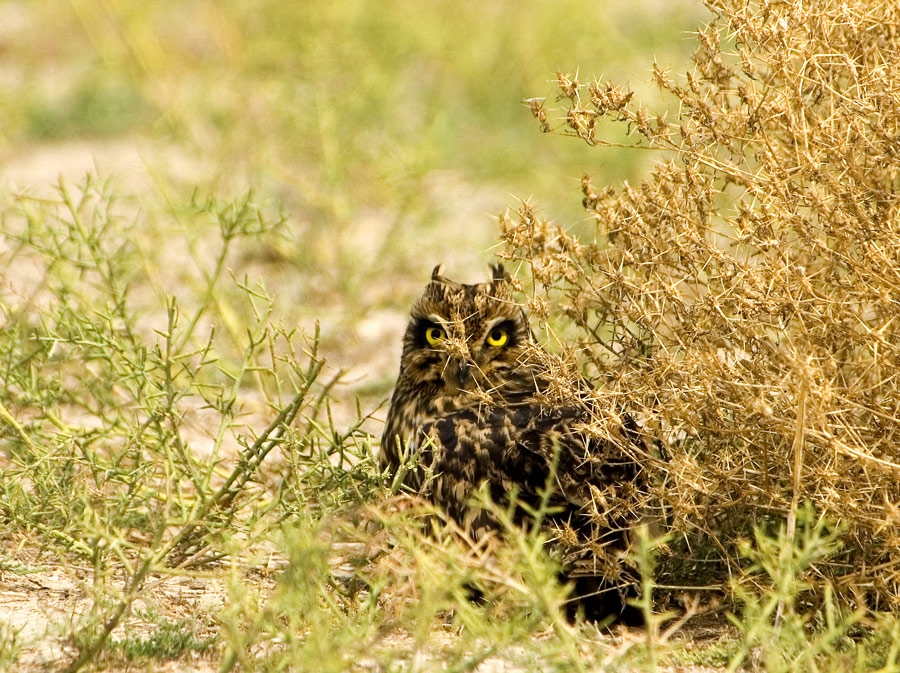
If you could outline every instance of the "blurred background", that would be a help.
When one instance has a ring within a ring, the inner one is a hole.
[[[395,375],[406,312],[436,263],[444,262],[448,277],[476,282],[492,259],[498,213],[532,198],[543,215],[569,228],[584,225],[580,189],[581,174],[590,173],[596,185],[638,179],[655,157],[651,152],[588,146],[579,140],[542,133],[522,99],[547,96],[552,111],[556,71],[628,85],[651,106],[658,100],[649,76],[654,60],[677,73],[687,70],[695,42],[692,33],[707,14],[696,0],[635,0],[625,3],[590,0],[494,0],[487,2],[348,0],[337,2],[158,0],[8,0],[0,3],[0,156],[3,190],[8,194],[51,194],[61,177],[77,185],[89,172],[106,181],[145,240],[147,275],[156,294],[190,294],[189,281],[180,275],[184,247],[203,257],[203,237],[193,238],[197,198],[229,202],[251,194],[254,204],[280,222],[277,233],[227,259],[229,273],[267,287],[284,322],[310,330],[320,320],[323,346],[333,367],[347,369],[352,392],[376,400],[388,393]],[[610,128],[609,141],[629,143]],[[551,110],[551,126],[562,126]]]

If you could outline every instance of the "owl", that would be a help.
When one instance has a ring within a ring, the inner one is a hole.
[[[543,529],[574,588],[572,606],[592,618],[618,617],[636,622],[636,612],[627,606],[626,599],[634,594],[637,575],[625,559],[629,529],[636,521],[635,506],[644,483],[640,460],[644,448],[637,427],[626,415],[614,413],[614,429],[598,407],[596,392],[574,372],[562,373],[556,361],[535,342],[525,313],[515,299],[503,266],[495,265],[489,283],[461,284],[443,277],[441,267],[436,267],[423,295],[415,302],[403,341],[400,371],[390,402],[381,447],[382,466],[412,491],[423,494],[475,539],[499,528],[499,524],[476,496],[483,489],[493,502],[506,508],[514,496],[516,523],[530,525],[530,514],[544,504],[548,513],[542,520]]]

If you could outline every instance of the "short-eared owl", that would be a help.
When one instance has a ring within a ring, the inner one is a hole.
[[[550,372],[548,354],[535,343],[525,314],[514,298],[502,265],[496,265],[488,283],[462,284],[444,278],[437,266],[423,295],[415,303],[404,339],[399,376],[391,400],[382,442],[381,462],[394,474],[408,467],[403,483],[417,491],[425,487],[425,495],[475,538],[498,526],[489,513],[472,501],[482,487],[494,502],[505,506],[513,493],[521,503],[537,508],[550,486],[549,511],[544,525],[578,594],[595,596],[581,606],[592,618],[621,612],[636,576],[621,558],[627,545],[628,528],[635,520],[633,503],[643,481],[637,458],[641,444],[636,428],[627,418],[602,436],[596,430],[604,423],[589,385],[575,375],[568,385],[559,386],[560,371]],[[518,509],[520,520],[527,520],[527,507]]]

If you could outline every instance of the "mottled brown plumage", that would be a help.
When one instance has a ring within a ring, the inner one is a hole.
[[[504,270],[497,265],[489,282],[471,285],[449,281],[437,267],[422,297],[414,304],[403,344],[400,372],[391,401],[382,442],[381,462],[394,474],[413,463],[403,482],[414,491],[421,491],[476,539],[499,525],[472,497],[484,487],[494,502],[507,505],[511,495],[533,509],[539,506],[549,484],[550,513],[543,524],[569,576],[575,579],[581,593],[597,592],[598,598],[583,607],[594,616],[621,611],[636,577],[621,556],[627,546],[628,528],[637,519],[635,505],[641,485],[641,471],[635,457],[641,446],[637,429],[625,416],[612,432],[598,432],[603,423],[589,385],[573,374],[565,387],[559,385],[559,372],[549,376],[549,355],[534,342],[526,316],[513,297]],[[528,524],[527,507],[516,509],[519,523]]]

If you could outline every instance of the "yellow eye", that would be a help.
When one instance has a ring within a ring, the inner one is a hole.
[[[509,340],[509,334],[507,330],[503,328],[494,328],[488,335],[486,340],[488,345],[495,347],[501,347],[507,344]]]
[[[428,344],[432,346],[436,346],[446,338],[446,333],[441,327],[431,326],[425,329],[425,337]]]

